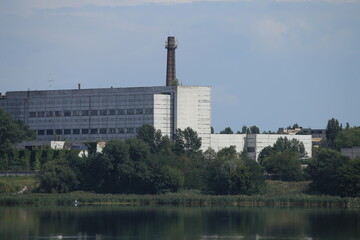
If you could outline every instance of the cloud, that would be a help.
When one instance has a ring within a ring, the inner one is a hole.
[[[271,48],[277,48],[281,47],[285,39],[285,37],[289,30],[287,26],[284,24],[274,20],[275,19],[264,19],[259,22],[256,27],[256,32],[258,35],[261,41],[266,45]]]

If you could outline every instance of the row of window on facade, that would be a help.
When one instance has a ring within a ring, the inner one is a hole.
[[[151,108],[148,108],[144,109],[119,109],[91,110],[78,110],[50,111],[29,112],[29,116],[30,118],[39,117],[60,117],[65,116],[63,117],[78,116],[96,116],[101,115],[99,116],[114,115],[132,115],[149,114],[153,114],[153,109]]]
[[[138,133],[139,129],[140,128],[92,128],[90,129],[55,129],[37,130],[37,135],[41,136],[44,135],[70,135],[89,134],[121,134],[130,133],[130,134],[134,133]]]

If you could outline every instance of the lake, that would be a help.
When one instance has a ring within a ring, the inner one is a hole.
[[[259,207],[255,208],[239,207],[206,207],[146,206],[142,207],[122,206],[103,207],[99,206],[76,206],[71,207],[0,207],[0,240],[55,239],[90,239],[103,240],[126,239],[152,239],[156,240],[175,239],[183,240],[210,239],[250,239],[254,240],[261,239],[282,239],[351,240],[360,239],[360,210],[315,208],[279,208]]]

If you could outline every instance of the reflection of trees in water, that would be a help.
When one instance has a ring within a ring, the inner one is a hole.
[[[7,208],[0,208],[0,239],[23,239],[28,239],[35,236],[50,236],[58,234],[68,235],[91,236],[99,235],[104,236],[119,236],[140,239],[166,238],[171,239],[201,239],[201,236],[242,236],[246,239],[255,239],[257,235],[263,236],[290,237],[302,238],[306,236],[315,236],[319,239],[349,239],[353,236],[360,236],[360,211],[324,209],[286,208],[251,208],[229,207],[118,207],[45,207],[19,208],[15,207]]]

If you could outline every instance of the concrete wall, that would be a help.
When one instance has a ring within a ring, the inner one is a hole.
[[[136,130],[145,124],[155,125],[161,129],[165,134],[172,134],[172,129],[173,115],[174,87],[141,87],[137,88],[116,88],[94,89],[55,90],[45,91],[30,91],[8,92],[5,99],[0,99],[0,106],[12,113],[15,118],[24,121],[29,127],[37,132],[37,141],[46,143],[52,140],[69,140],[73,142],[92,141],[102,140],[106,141],[114,138],[123,139],[130,138],[136,136]]]
[[[174,120],[173,106],[170,95],[160,94],[154,94],[154,104],[153,125],[157,130],[161,130],[161,131],[163,135],[167,135],[171,138],[173,137],[174,127],[173,118]]]
[[[246,134],[211,134],[211,148],[217,152],[222,149],[226,147],[233,146],[236,148],[237,152],[242,152],[244,148],[246,139]]]
[[[239,153],[242,152],[244,147],[246,147],[248,152],[248,156],[252,159],[257,161],[258,157],[260,153],[264,148],[269,146],[273,146],[276,141],[281,137],[286,137],[290,140],[292,139],[296,139],[303,143],[308,157],[312,157],[312,146],[311,135],[292,135],[270,134],[211,134],[211,146],[216,152],[226,147],[230,147],[231,145],[236,146],[236,149]]]
[[[201,149],[205,150],[210,147],[211,139],[211,87],[183,86],[177,86],[176,89],[174,124],[175,129],[184,129],[190,127],[199,134],[197,135],[202,138],[202,145]]]
[[[257,160],[260,153],[264,148],[269,146],[273,146],[276,141],[281,137],[289,139],[289,140],[296,139],[304,144],[305,150],[306,152],[308,157],[312,157],[312,139],[311,135],[298,135],[276,134],[248,134],[247,138],[247,142],[248,154],[252,159]],[[251,150],[248,148],[253,148],[254,150],[253,152],[248,150]]]
[[[341,154],[349,157],[352,159],[360,157],[360,147],[354,147],[350,148],[342,148],[341,150]]]

